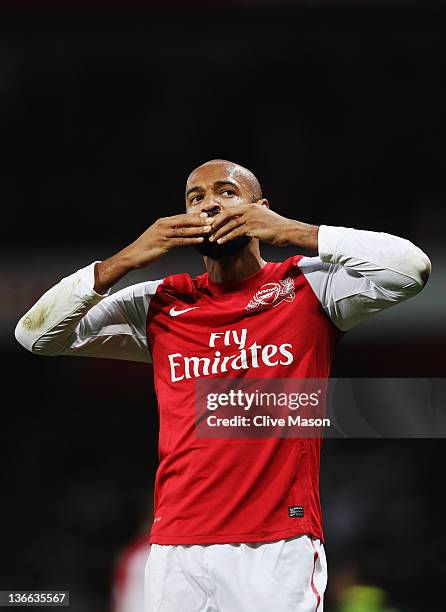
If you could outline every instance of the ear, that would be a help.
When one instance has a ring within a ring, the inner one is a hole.
[[[261,199],[256,202],[256,203],[265,207],[269,209],[270,207],[268,200],[264,198]]]

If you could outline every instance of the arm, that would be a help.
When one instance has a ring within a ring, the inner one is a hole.
[[[322,225],[319,229],[318,240],[319,257],[305,257],[300,260],[299,265],[326,312],[336,326],[341,330],[346,331],[378,312],[403,301],[417,294],[425,286],[431,271],[431,262],[424,252],[408,240],[385,233]]]
[[[375,313],[417,294],[427,282],[431,269],[431,263],[426,254],[408,240],[388,234],[342,227],[316,226],[285,218],[270,210],[267,206],[254,203],[238,207],[233,207],[219,214],[212,220],[213,232],[209,239],[222,243],[242,235],[248,235],[262,241],[279,246],[291,245],[319,253],[319,257],[304,257],[299,261],[299,265],[329,317],[339,329],[346,331]]]
[[[93,290],[95,263],[86,267],[63,279],[43,295],[38,301],[20,320],[15,331],[16,338],[20,344],[35,354],[50,356],[65,355],[72,355],[113,358],[147,362],[151,361],[146,338],[145,326],[147,311],[150,301],[161,281],[143,283],[126,288],[112,295],[100,295]]]
[[[130,270],[149,265],[174,247],[200,242],[204,239],[198,235],[208,231],[205,216],[188,214],[159,219],[133,243],[117,254],[103,262],[96,262],[67,277],[44,294],[38,301],[20,320],[15,331],[17,341],[33,353],[44,355],[76,355],[114,358],[141,361],[150,361],[145,329],[147,309],[151,299],[161,281],[154,281],[132,286],[109,296],[109,288]]]

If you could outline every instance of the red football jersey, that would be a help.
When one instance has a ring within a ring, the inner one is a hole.
[[[95,262],[75,272],[47,291],[19,321],[15,331],[16,339],[31,352],[43,355],[77,355],[153,363],[160,418],[159,467],[156,480],[154,520],[150,542],[162,544],[201,544],[225,542],[273,541],[305,533],[323,539],[318,487],[320,440],[312,438],[204,437],[196,426],[197,390],[203,383],[216,389],[228,383],[258,384],[255,379],[278,386],[297,385],[297,379],[327,379],[335,347],[343,333],[378,313],[417,294],[424,286],[432,268],[428,256],[408,240],[387,233],[320,225],[318,237],[318,257],[294,256],[281,263],[267,263],[259,272],[239,282],[214,284],[205,273],[193,280],[187,273],[133,285],[111,294],[100,295],[95,292]]]
[[[193,279],[187,274],[169,276],[160,283],[149,305],[147,321],[147,337],[152,356],[160,419],[159,464],[155,487],[155,515],[150,542],[160,544],[192,544],[261,541],[271,541],[307,533],[323,539],[319,495],[320,439],[286,438],[267,438],[199,439],[195,430],[195,381],[197,377],[328,378],[335,346],[343,333],[331,322],[298,265],[299,255],[280,263],[269,262],[260,271],[241,281],[219,284],[212,282],[206,273]],[[243,368],[231,369],[231,363],[240,352],[239,338],[244,338]],[[299,516],[290,516],[289,507],[300,506]]]

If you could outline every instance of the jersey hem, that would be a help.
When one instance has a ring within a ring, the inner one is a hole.
[[[200,535],[178,536],[172,535],[166,536],[150,534],[149,544],[180,545],[211,544],[227,543],[268,542],[281,540],[300,535],[308,535],[320,540],[323,544],[323,533],[321,529],[311,524],[302,524],[297,527],[270,532],[255,532],[238,534],[216,535],[212,536],[208,535]]]

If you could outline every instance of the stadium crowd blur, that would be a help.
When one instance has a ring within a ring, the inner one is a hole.
[[[348,333],[340,346],[332,375],[340,377],[445,377],[445,254],[444,247],[445,205],[446,7],[440,2],[253,2],[171,4],[143,9],[133,2],[99,13],[94,2],[60,10],[22,3],[21,10],[0,8],[0,84],[2,240],[2,286],[0,342],[4,391],[0,439],[2,451],[0,589],[70,589],[73,612],[105,612],[111,609],[112,576],[120,553],[137,534],[142,521],[149,531],[151,514],[147,509],[157,462],[157,412],[150,365],[72,358],[38,358],[25,352],[13,339],[14,325],[40,294],[65,275],[126,245],[159,217],[182,212],[184,181],[191,168],[212,157],[224,157],[244,164],[256,173],[273,208],[283,215],[316,224],[342,225],[398,234],[418,244],[433,260],[433,273],[426,289],[418,297]],[[437,607],[445,572],[442,511],[444,444],[442,439],[392,439],[327,440],[323,447],[321,484],[329,573],[327,612],[423,612]],[[203,265],[194,251],[176,251],[146,270],[130,275],[119,286],[183,271],[200,274]],[[265,257],[278,260],[290,255],[287,249],[264,249]]]

